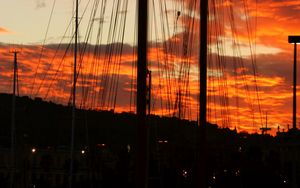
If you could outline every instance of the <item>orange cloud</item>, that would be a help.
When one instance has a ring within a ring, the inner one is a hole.
[[[0,35],[2,33],[7,34],[5,33],[9,33],[11,32],[7,29],[2,27],[0,27]]]
[[[276,0],[258,1],[238,1],[228,0],[223,2],[210,5],[209,38],[208,102],[208,117],[209,121],[223,127],[236,128],[240,131],[257,132],[264,123],[264,115],[268,112],[268,124],[272,129],[273,135],[276,131],[279,124],[282,128],[291,123],[292,83],[292,46],[287,43],[287,35],[300,33],[298,20],[300,3],[296,1],[280,1]],[[148,59],[149,68],[152,72],[152,97],[151,108],[153,114],[173,116],[196,120],[198,115],[198,105],[199,85],[198,81],[199,25],[199,5],[194,1],[186,0],[177,21],[175,13],[171,22],[173,29],[169,31],[165,30],[170,25],[164,24],[169,18],[161,16],[159,22],[151,21],[152,27],[161,32],[152,32],[150,39],[160,38],[149,43]],[[136,48],[129,45],[124,45],[122,54],[119,50],[121,45],[116,43],[107,45],[88,45],[84,54],[79,57],[77,87],[78,85],[78,106],[86,108],[102,109],[120,111],[134,111],[136,88]],[[42,46],[24,46],[19,56],[19,68],[20,90],[22,95],[37,96],[60,103],[67,104],[71,97],[73,63],[72,46],[52,44],[44,46],[44,53],[40,56]],[[0,87],[1,92],[10,92],[12,75],[12,56],[7,50],[9,46],[1,45],[0,52],[5,59],[0,64],[2,85]],[[176,10],[169,10],[169,15],[177,12]]]

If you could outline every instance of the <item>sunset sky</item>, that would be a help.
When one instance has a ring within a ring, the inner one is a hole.
[[[256,132],[265,122],[265,114],[268,113],[268,124],[275,134],[277,127],[287,130],[287,125],[292,123],[292,97],[293,45],[287,43],[288,35],[300,35],[300,2],[296,0],[210,0],[209,37],[209,44],[208,94],[208,120],[223,127],[236,128],[240,131]],[[67,45],[72,42],[73,24],[73,0],[10,0],[1,2],[0,13],[0,77],[1,83],[0,92],[11,93],[12,83],[12,64],[13,56],[10,52],[14,49],[19,50],[19,63],[20,95],[28,95],[33,98],[38,97],[65,104],[69,101],[72,81],[72,46]],[[106,4],[101,0],[81,0],[79,13],[81,18],[80,28],[81,56],[78,84],[78,106],[99,109],[114,109],[119,112],[124,111],[134,111],[134,93],[130,92],[135,82],[135,74],[134,63],[136,59],[135,52],[136,4],[135,0],[108,0]],[[199,5],[193,0],[150,0],[149,29],[149,49],[148,54],[149,68],[152,72],[152,113],[158,115],[179,116],[179,103],[181,107],[181,117],[196,120],[197,116],[198,79],[199,19]],[[49,22],[52,7],[53,13]],[[119,44],[123,40],[124,45]]]

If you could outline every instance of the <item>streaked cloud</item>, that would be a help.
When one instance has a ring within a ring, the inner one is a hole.
[[[264,115],[268,113],[268,125],[276,132],[278,124],[285,129],[292,119],[292,74],[293,46],[287,43],[287,35],[300,34],[299,19],[300,2],[295,0],[274,0],[258,1],[252,0],[246,1],[229,0],[210,6],[209,33],[209,75],[208,120],[223,127],[236,128],[241,131],[257,132],[264,123]],[[151,33],[151,42],[149,46],[149,68],[152,72],[152,113],[159,115],[178,116],[181,110],[181,117],[197,120],[199,87],[198,79],[199,27],[199,5],[187,0],[183,7],[181,1],[175,1],[182,10],[177,20],[176,15],[177,10],[167,9],[168,15],[175,18],[166,18],[161,15],[156,22],[152,19],[151,28],[157,30],[159,34]],[[117,111],[134,111],[136,86],[135,82],[136,74],[136,49],[131,45],[123,44],[121,56],[118,51],[120,43],[96,45],[87,45],[85,49],[85,55],[80,58],[78,85],[78,106],[99,109],[109,109],[113,108]],[[44,52],[41,56],[42,47],[37,45],[25,45],[19,55],[20,67],[19,65],[20,90],[22,95],[38,96],[55,102],[67,104],[70,99],[70,90],[72,86],[72,45],[63,44],[58,48],[59,44],[49,44],[44,47]],[[4,58],[0,65],[1,92],[10,92],[12,75],[12,54],[8,53],[9,46],[2,43],[0,51]],[[45,5],[45,1],[36,1],[41,9]],[[162,32],[167,27],[171,27],[171,30]],[[5,29],[0,29],[0,33],[5,33]],[[155,37],[159,38],[156,42]]]
[[[7,29],[2,27],[0,27],[0,34],[4,34],[2,33],[6,34],[11,32]]]

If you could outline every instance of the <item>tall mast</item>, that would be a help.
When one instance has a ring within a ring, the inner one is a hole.
[[[10,184],[10,188],[13,188],[14,186],[14,178],[16,165],[15,154],[15,150],[16,142],[15,144],[16,139],[15,132],[15,120],[16,112],[15,114],[16,96],[16,92],[17,74],[17,56],[18,52],[17,51],[13,51],[14,56],[13,81],[13,89],[12,100],[12,104],[11,123],[11,165]]]
[[[293,128],[294,130],[297,129],[296,124],[296,113],[297,107],[296,109],[297,101],[296,103],[297,97],[297,64],[297,43],[300,43],[300,36],[288,36],[288,42],[294,44],[294,58],[293,75]]]
[[[206,145],[206,126],[207,119],[206,121],[207,103],[207,44],[207,35],[208,13],[208,0],[201,0],[200,5],[200,45],[199,43],[200,49],[200,57],[199,61],[200,73],[199,77],[200,83],[200,92],[199,103],[200,101],[199,110],[199,120],[200,136],[198,141],[199,149],[198,167],[199,173],[199,183],[198,187],[203,188],[207,187],[206,184],[206,178],[207,174],[206,161],[207,152]]]
[[[76,0],[75,10],[76,14],[75,19],[75,34],[74,53],[74,59],[73,76],[73,80],[72,97],[73,95],[72,102],[72,119],[71,138],[71,146],[70,161],[69,188],[72,188],[73,176],[73,172],[74,154],[74,131],[75,127],[76,111],[76,87],[77,69],[77,53],[78,27],[78,0]]]
[[[137,129],[137,138],[138,136],[137,143],[137,149],[136,184],[136,188],[147,188],[148,160],[148,134],[146,122],[146,107],[147,101],[146,97],[147,89],[147,35],[148,28],[147,30],[148,24],[148,0],[138,0],[138,40],[137,75],[137,116],[138,120]]]
[[[297,126],[296,123],[297,120],[295,119],[297,118],[296,114],[297,106],[296,108],[297,104],[297,44],[295,41],[294,46],[294,60],[293,77],[293,129],[295,130]]]

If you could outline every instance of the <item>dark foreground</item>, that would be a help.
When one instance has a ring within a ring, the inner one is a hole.
[[[289,130],[289,132],[278,132],[278,136],[274,137],[266,135],[239,133],[235,130],[221,129],[209,123],[207,132],[208,138],[208,156],[206,161],[208,168],[207,182],[210,187],[251,188],[263,187],[264,188],[299,187],[300,183],[300,154],[299,132],[295,130]],[[17,99],[16,147],[15,154],[14,187],[21,188],[64,188],[68,186],[68,181],[70,158],[70,152],[71,108],[38,99],[34,100],[23,97]],[[78,110],[75,133],[74,187],[83,188],[107,188],[116,187],[121,188],[134,187],[136,163],[136,116],[129,113],[116,114],[111,111],[104,111]],[[150,116],[148,120],[149,126],[149,188],[176,188],[195,187],[198,178],[196,174],[198,129],[195,122],[155,116]],[[1,94],[0,99],[0,116],[1,120],[0,133],[0,188],[10,187],[11,167],[10,139],[11,95]]]

